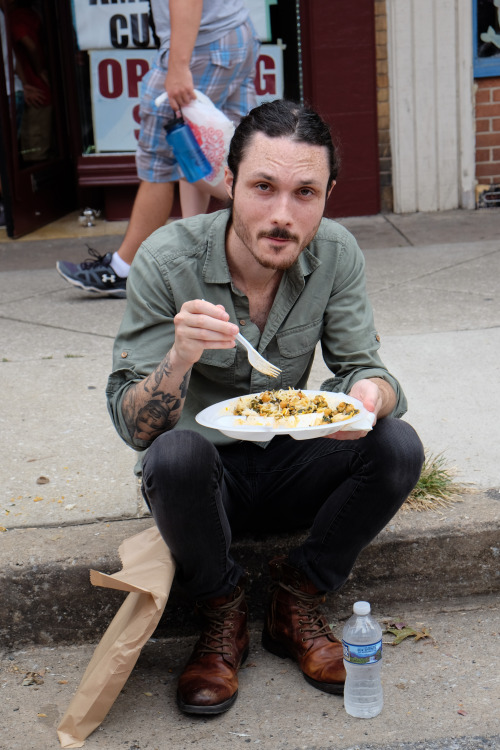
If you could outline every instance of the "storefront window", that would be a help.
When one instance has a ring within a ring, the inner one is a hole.
[[[75,60],[83,155],[135,152],[139,130],[139,105],[140,83],[157,55],[156,43],[150,16],[149,0],[117,4],[96,0],[89,2],[72,1],[75,48]],[[301,78],[299,62],[298,0],[246,0],[252,20],[262,41],[261,53],[256,65],[255,84],[259,102],[286,96],[296,100],[301,100]]]
[[[474,77],[500,76],[500,0],[474,0],[473,6],[474,22]]]

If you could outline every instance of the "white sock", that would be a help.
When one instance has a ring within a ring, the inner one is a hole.
[[[130,265],[123,260],[119,255],[118,252],[114,252],[111,260],[110,264],[112,268],[119,277],[123,278],[127,278],[129,274],[130,269]]]

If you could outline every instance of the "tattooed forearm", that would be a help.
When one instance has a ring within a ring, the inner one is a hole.
[[[151,440],[161,433],[173,428],[178,420],[181,402],[171,394],[161,394],[161,400],[156,398],[145,404],[137,413],[135,417],[134,428],[134,437],[144,440]]]
[[[173,375],[170,365],[170,357],[168,354],[154,372],[142,381],[131,386],[124,395],[122,403],[122,411],[130,437],[142,440],[151,441],[160,434],[173,428],[180,417],[187,391],[190,374],[190,370],[183,376],[180,383]]]
[[[169,377],[172,373],[170,363],[170,353],[168,353],[164,359],[151,375],[144,381],[144,390],[148,393],[150,392],[155,393],[159,388],[164,377]]]
[[[182,402],[178,395],[157,390],[154,396],[144,399],[139,398],[137,391],[141,384],[130,387],[123,399],[122,406],[122,412],[125,419],[130,437],[145,440],[152,440],[160,434],[174,427],[180,417]]]
[[[160,365],[160,367],[155,370],[155,376],[156,388],[159,388],[160,384],[164,377],[169,378],[172,373],[171,369],[170,360],[170,353],[168,353]]]

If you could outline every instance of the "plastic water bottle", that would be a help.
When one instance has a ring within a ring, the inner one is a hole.
[[[347,674],[344,692],[344,704],[346,712],[352,716],[362,718],[372,718],[381,712],[383,705],[383,691],[381,682],[382,650],[382,631],[380,625],[370,614],[371,609],[369,602],[359,601],[353,605],[353,614],[346,623],[343,630],[343,648],[344,664]]]
[[[182,117],[178,117],[167,123],[165,127],[167,135],[166,136],[167,141],[173,150],[175,157],[180,166],[187,181],[191,183],[195,182],[209,175],[212,171],[212,166],[204,154],[197,141],[192,130]]]

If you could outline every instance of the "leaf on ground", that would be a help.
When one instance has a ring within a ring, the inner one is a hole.
[[[423,627],[420,631],[417,631],[414,641],[415,642],[421,639],[426,638],[432,638],[431,634],[430,633],[427,629],[428,628]]]
[[[415,642],[425,638],[431,638],[430,632],[425,627],[420,630],[417,630],[403,623],[393,623],[384,630],[384,634],[390,634],[395,636],[394,640],[389,643],[389,645],[395,646],[400,644],[403,640],[409,637],[413,638]]]
[[[398,645],[404,640],[409,637],[416,635],[416,631],[412,628],[407,626],[402,628],[387,628],[384,632],[395,636],[394,640],[390,642],[390,645]]]

